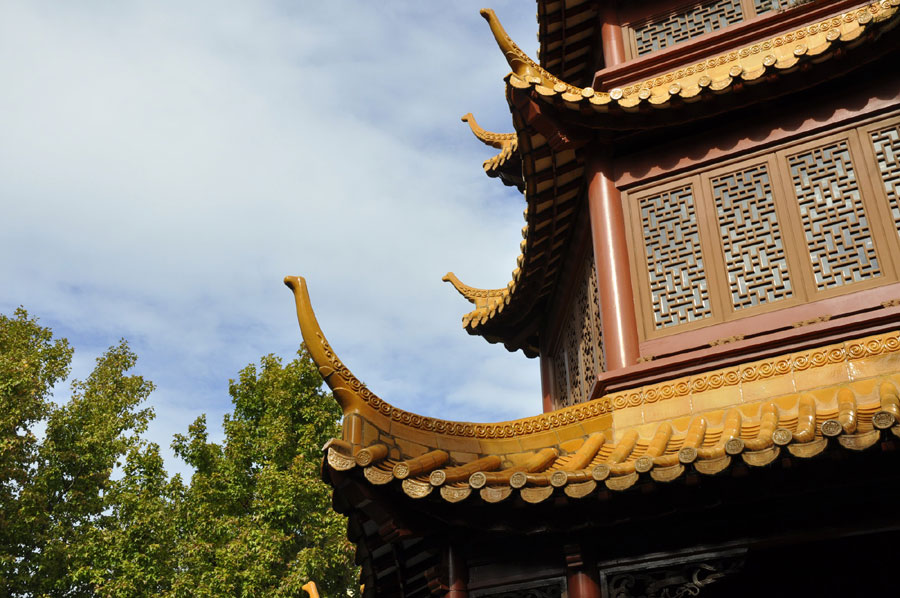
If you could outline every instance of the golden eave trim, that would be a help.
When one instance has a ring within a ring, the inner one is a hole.
[[[571,85],[559,80],[536,64],[510,40],[492,11],[482,11],[513,71],[508,80],[509,86],[519,89],[532,89],[546,101],[561,100],[563,104],[573,108],[585,101],[598,112],[606,112],[611,104],[632,112],[642,103],[664,108],[675,97],[689,102],[706,89],[716,92],[728,91],[736,81],[756,81],[773,70],[787,71],[803,60],[815,60],[838,43],[848,44],[861,41],[861,37],[870,27],[895,18],[900,0],[882,0],[877,2],[824,19],[787,33],[728,52],[658,76],[603,92]]]

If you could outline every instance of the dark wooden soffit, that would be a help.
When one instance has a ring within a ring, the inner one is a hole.
[[[526,204],[524,215],[526,222],[516,266],[506,287],[497,289],[476,289],[463,284],[450,272],[445,277],[465,298],[475,305],[475,309],[463,316],[463,326],[469,334],[478,335],[493,343],[502,343],[510,351],[522,350],[529,358],[538,355],[540,344],[539,334],[549,301],[558,281],[564,257],[573,236],[578,212],[584,197],[584,157],[582,149],[587,140],[583,133],[568,134],[565,125],[555,122],[552,108],[537,103],[527,95],[509,87],[507,96],[517,136]]]
[[[549,72],[557,73],[559,77],[576,85],[586,87],[590,86],[594,75],[595,63],[595,48],[599,46],[600,29],[598,0],[537,0],[537,11],[540,66]]]
[[[375,596],[405,598],[447,595],[449,574],[444,556],[448,547],[463,545],[470,566],[490,563],[496,570],[478,575],[478,584],[515,581],[527,566],[531,574],[555,576],[598,549],[605,557],[600,569],[629,562],[646,570],[648,550],[667,559],[680,554],[694,554],[698,547],[762,549],[898,529],[898,519],[891,503],[900,491],[898,439],[891,438],[861,454],[832,447],[816,458],[807,460],[782,457],[766,468],[737,465],[717,476],[692,476],[684,483],[661,484],[646,480],[639,491],[609,492],[597,499],[572,500],[565,496],[536,506],[515,499],[502,505],[414,502],[388,487],[366,489],[367,483],[352,471],[324,470],[326,480],[335,487],[335,508],[349,518],[348,535],[357,546],[357,560],[363,566],[367,598]],[[397,524],[408,526],[405,536],[396,535]]]

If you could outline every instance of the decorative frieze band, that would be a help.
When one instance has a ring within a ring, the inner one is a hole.
[[[842,343],[747,364],[737,367],[711,372],[672,382],[660,383],[603,397],[610,400],[614,410],[635,407],[727,387],[732,387],[777,376],[785,375],[888,353],[900,353],[900,334],[894,332],[886,334]]]

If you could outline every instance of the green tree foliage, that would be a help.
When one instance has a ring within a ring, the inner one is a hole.
[[[210,443],[203,416],[190,426],[186,435],[176,435],[173,448],[195,470],[189,484],[167,474],[157,446],[140,439],[153,415],[144,405],[153,384],[130,372],[137,360],[124,341],[102,354],[88,379],[73,382],[70,399],[59,405],[50,399],[53,386],[67,377],[72,354],[69,345],[20,309],[12,317],[0,316],[0,597],[57,597],[303,596],[301,585],[314,578],[325,596],[355,596],[358,574],[352,563],[352,548],[344,538],[344,520],[330,509],[330,490],[318,475],[322,444],[338,433],[339,410],[329,395],[321,390],[321,378],[305,350],[286,366],[275,356],[264,356],[258,367],[250,364],[229,387],[235,411],[224,419],[225,442]]]
[[[178,547],[178,572],[174,584],[174,596],[212,597],[217,596],[303,596],[301,585],[314,578],[324,596],[344,596],[352,592],[358,576],[349,543],[344,539],[345,520],[330,510],[330,488],[318,478],[322,444],[339,433],[337,422],[341,414],[333,398],[321,390],[321,377],[305,350],[301,350],[298,358],[285,365],[274,355],[263,357],[258,367],[248,365],[229,386],[235,412],[224,421],[225,439],[222,446],[208,442],[205,418],[196,419],[186,436],[177,435],[173,445],[177,454],[196,470],[177,517],[184,536]]]

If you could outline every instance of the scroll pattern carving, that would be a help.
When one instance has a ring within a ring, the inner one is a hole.
[[[841,140],[788,157],[788,161],[808,246],[816,283],[819,289],[827,289],[875,277],[881,274],[867,217],[863,207],[860,190],[851,160],[848,141]]]
[[[781,232],[778,224],[770,177],[766,164],[761,164],[736,172],[729,173],[711,180],[713,195],[719,220],[719,226],[733,308],[740,309],[790,297],[792,292]]]
[[[900,126],[896,125],[888,128],[871,132],[871,138],[874,146],[876,158],[896,230],[900,233]]]
[[[740,0],[713,0],[715,1],[696,5],[661,19],[636,27],[634,31],[638,55],[643,55],[727,26],[744,20]]]
[[[557,408],[578,404],[589,400],[591,387],[598,374],[605,369],[602,348],[602,337],[595,263],[592,254],[584,263],[578,277],[578,286],[574,297],[570,304],[568,317],[563,326],[562,341],[552,359],[554,380],[554,394]]]
[[[694,203],[693,188],[689,185],[640,200],[640,209],[652,300],[654,325],[656,329],[701,319],[711,315],[710,297],[701,251],[700,238]]]
[[[649,598],[679,598],[699,595],[708,586],[741,570],[744,565],[743,559],[716,559],[711,561],[671,566],[667,568],[648,569],[638,572],[622,573],[611,577],[607,582],[606,595],[616,598],[644,597]]]

